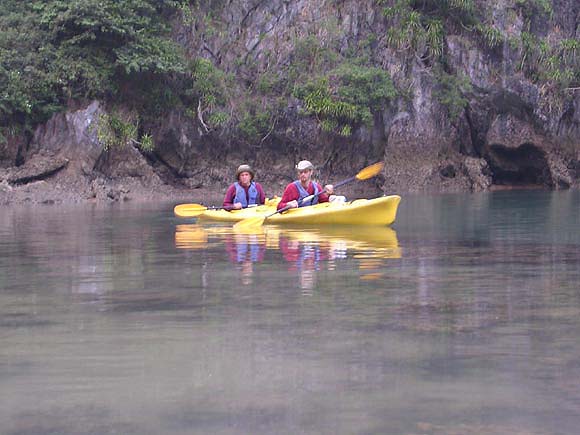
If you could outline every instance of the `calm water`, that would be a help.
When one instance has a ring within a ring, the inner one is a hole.
[[[580,192],[501,192],[489,194],[403,198],[393,229],[286,230],[268,227],[251,234],[235,234],[229,227],[209,226],[172,217],[172,205],[120,205],[112,208],[70,207],[2,208],[0,217],[0,434],[17,434],[577,434],[580,423]]]

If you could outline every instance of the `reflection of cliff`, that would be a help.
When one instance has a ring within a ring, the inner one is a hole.
[[[215,243],[223,243],[225,249],[231,262],[242,268],[242,277],[250,278],[254,263],[263,261],[267,250],[282,252],[283,259],[288,263],[288,271],[300,272],[302,288],[312,288],[316,272],[322,269],[334,270],[339,262],[349,258],[357,259],[362,279],[376,279],[382,276],[385,259],[401,258],[401,254],[395,231],[387,227],[351,227],[285,228],[266,226],[238,232],[231,227],[213,226],[204,226],[196,224],[176,225],[175,244],[178,249],[202,250]]]

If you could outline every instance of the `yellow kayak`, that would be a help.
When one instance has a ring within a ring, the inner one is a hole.
[[[324,225],[391,225],[395,220],[398,207],[401,197],[397,195],[392,195],[371,199],[359,199],[349,202],[328,202],[306,207],[291,209],[281,213],[274,214],[276,210],[275,206],[267,205],[231,211],[219,210],[207,210],[197,216],[201,220],[236,223],[251,218],[266,217],[265,224]]]

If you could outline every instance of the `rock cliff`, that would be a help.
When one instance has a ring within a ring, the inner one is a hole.
[[[555,72],[538,56],[530,67],[530,57],[539,55],[526,42],[532,37],[558,48],[561,41],[572,41],[563,63],[580,67],[579,41],[580,4],[575,0],[553,0],[549,13],[529,14],[546,2],[514,0],[473,2],[483,20],[469,32],[461,19],[453,19],[461,1],[424,2],[448,5],[450,15],[444,18],[445,31],[441,38],[430,43],[430,20],[438,14],[436,6],[422,8],[422,32],[406,33],[397,41],[392,30],[411,19],[392,7],[402,2],[378,0],[268,0],[215,0],[191,4],[187,18],[174,21],[173,36],[191,59],[205,59],[230,77],[219,112],[215,104],[203,106],[201,96],[193,107],[177,107],[145,125],[157,145],[153,152],[141,152],[131,146],[121,151],[104,150],[90,125],[93,115],[105,106],[95,101],[79,110],[55,116],[47,124],[39,127],[30,142],[11,137],[4,146],[0,183],[5,192],[29,183],[66,177],[82,187],[82,197],[120,198],[125,187],[112,188],[116,193],[107,192],[104,186],[122,178],[154,190],[163,186],[222,189],[231,179],[236,166],[243,162],[253,165],[271,194],[278,193],[293,176],[293,164],[304,157],[317,163],[320,179],[331,182],[350,175],[370,162],[385,160],[385,174],[364,186],[353,186],[352,194],[402,193],[409,191],[480,191],[502,186],[529,186],[558,189],[580,186],[580,90],[573,78],[567,85],[557,86],[554,76],[539,78],[542,72]],[[345,134],[323,128],[321,112],[309,112],[305,99],[287,90],[293,79],[303,73],[315,75],[327,72],[332,89],[337,57],[383,70],[391,78],[397,93],[371,109],[371,122],[352,122]],[[255,117],[267,112],[266,123],[252,135],[240,134],[245,112]],[[211,124],[210,115],[227,112],[229,122]],[[309,41],[307,56],[297,50]],[[297,62],[298,57],[310,59],[307,64]],[[260,86],[274,76],[266,90]],[[38,164],[41,155],[48,163]],[[295,71],[296,66],[309,71]]]

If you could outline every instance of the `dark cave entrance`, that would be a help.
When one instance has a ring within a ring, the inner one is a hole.
[[[493,184],[498,185],[521,187],[544,187],[552,185],[552,180],[545,152],[534,145],[529,143],[525,143],[515,149],[496,144],[490,146],[486,157],[489,165],[492,172]]]

